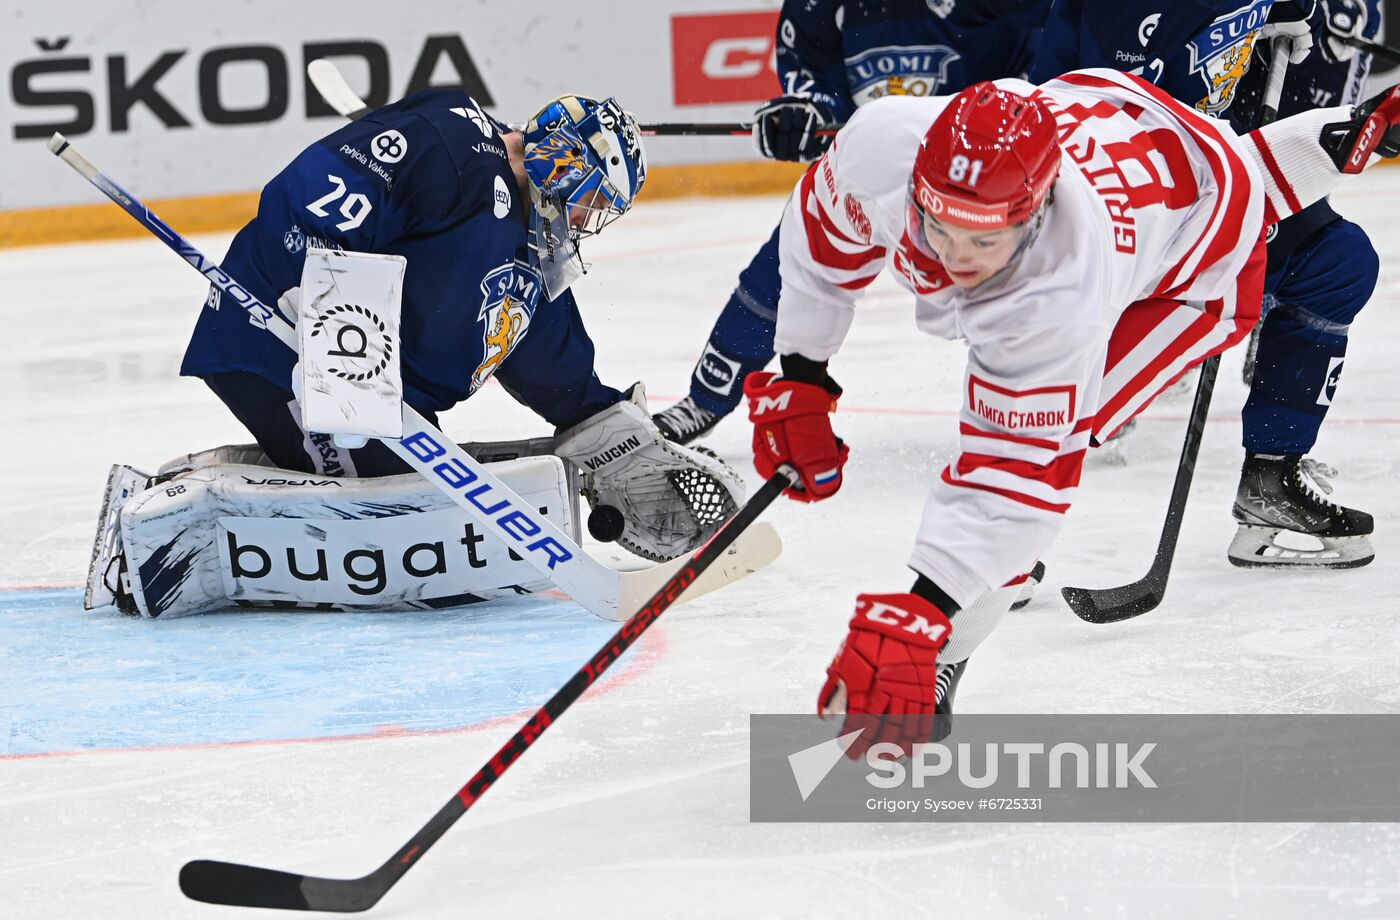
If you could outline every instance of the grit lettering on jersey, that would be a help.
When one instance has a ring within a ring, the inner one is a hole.
[[[1074,419],[1075,385],[1057,385],[1018,390],[1001,386],[980,378],[974,374],[969,377],[968,404],[974,414],[1001,430],[1012,431],[1044,430],[1067,427]]]
[[[1045,104],[1054,116],[1060,146],[1077,166],[1103,203],[1113,226],[1115,251],[1129,255],[1136,252],[1136,222],[1131,204],[1130,186],[1120,166],[1101,144],[1088,131],[1081,132],[1090,116],[1105,117],[1099,106],[1117,110],[1117,106],[1104,102],[1091,107],[1080,105],[1065,106],[1038,89],[1032,96]],[[1134,105],[1127,104],[1120,109],[1132,117]]]

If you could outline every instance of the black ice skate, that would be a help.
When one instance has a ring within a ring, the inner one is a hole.
[[[710,432],[724,416],[709,411],[697,405],[691,397],[687,396],[675,404],[653,416],[653,421],[666,439],[677,444],[686,445]]]
[[[1232,564],[1244,567],[1302,567],[1347,568],[1364,566],[1375,559],[1369,536],[1373,531],[1373,518],[1369,514],[1332,503],[1323,497],[1332,491],[1329,480],[1337,471],[1319,463],[1296,456],[1258,455],[1247,453],[1232,514],[1240,525],[1227,553]]]
[[[1046,574],[1046,567],[1042,561],[1037,561],[1026,581],[1022,583],[1021,588],[1009,609],[1013,611],[1021,610],[1029,604],[1033,598],[1038,585],[1044,581]]]
[[[150,475],[118,463],[111,468],[99,517],[90,563],[83,607],[88,610],[114,605],[124,613],[135,616],[138,612],[135,601],[125,583],[126,568],[120,529],[120,511],[129,498],[149,487],[151,479]]]
[[[951,732],[953,724],[953,705],[958,685],[967,665],[968,659],[958,662],[938,665],[936,673],[936,701],[934,731],[931,741],[938,742],[946,738]]]

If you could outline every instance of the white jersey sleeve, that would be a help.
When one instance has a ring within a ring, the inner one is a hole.
[[[861,107],[835,138],[830,148],[803,176],[788,203],[779,230],[779,265],[782,282],[775,345],[779,354],[798,354],[813,360],[827,360],[836,352],[850,328],[858,298],[879,274],[902,236],[904,196],[920,138],[947,99],[926,99],[916,120],[903,117],[904,109],[881,99]],[[887,143],[891,131],[898,135],[898,143]]]

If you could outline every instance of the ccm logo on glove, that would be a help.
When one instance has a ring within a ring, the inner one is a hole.
[[[906,632],[924,636],[941,646],[940,638],[949,632],[950,624],[946,617],[939,611],[930,607],[932,621],[918,613],[885,603],[869,595],[863,595],[860,599],[864,605],[863,609],[858,609],[857,616],[878,624],[899,628]]]
[[[744,391],[749,400],[750,418],[755,427],[753,441],[756,470],[767,480],[786,464],[799,473],[800,482],[785,492],[788,496],[801,501],[817,501],[835,494],[842,484],[842,469],[850,450],[837,439],[832,429],[830,418],[842,390],[828,377],[826,386],[788,379],[769,372],[750,373],[744,382]]]

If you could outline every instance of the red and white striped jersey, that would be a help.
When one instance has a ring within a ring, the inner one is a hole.
[[[1261,234],[1263,207],[1259,173],[1229,124],[1201,115],[1143,81],[1115,71],[1089,70],[1065,75],[1038,88],[1017,79],[995,81],[1001,88],[1041,99],[1055,116],[1064,161],[1038,238],[1001,274],[968,291],[954,285],[938,263],[921,254],[906,236],[906,194],[916,154],[923,136],[950,98],[889,97],[863,105],[800,182],[784,214],[780,236],[781,295],[776,340],[777,351],[826,361],[837,351],[849,328],[860,293],[887,265],[914,296],[917,326],[931,335],[968,342],[960,426],[962,451],[932,486],[911,564],[963,604],[1029,570],[1051,544],[1075,495],[1091,433],[1107,434],[1123,423],[1105,405],[1125,381],[1104,381],[1110,334],[1129,305],[1147,298],[1166,298],[1195,306],[1158,330],[1164,350],[1192,317],[1231,311],[1237,281]],[[1144,386],[1165,369],[1150,361],[1117,363],[1111,373]]]

